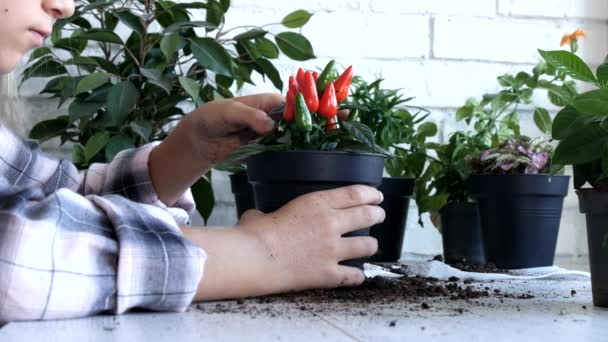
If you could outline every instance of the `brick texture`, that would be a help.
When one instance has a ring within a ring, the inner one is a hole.
[[[310,39],[319,59],[298,64],[282,57],[275,63],[284,77],[292,73],[299,64],[312,68],[323,66],[328,60],[336,58],[341,65],[355,64],[358,74],[368,79],[384,77],[386,87],[401,88],[406,95],[415,97],[413,103],[433,110],[432,120],[440,125],[440,140],[445,140],[451,132],[465,127],[454,120],[454,112],[467,98],[496,90],[496,77],[506,72],[529,71],[539,58],[536,48],[558,49],[562,33],[582,28],[588,31],[588,39],[582,42],[582,56],[586,60],[598,65],[604,58],[608,45],[608,2],[604,0],[426,0],[327,0],[323,1],[269,0],[232,0],[232,6],[227,16],[227,27],[250,24],[257,25],[280,21],[285,15],[296,9],[306,9],[315,13],[309,24],[299,31]],[[575,198],[571,195],[567,198],[558,249],[558,254],[573,255],[586,253],[584,239],[584,221],[578,211]],[[432,254],[441,252],[440,234],[427,222],[425,229],[416,226],[416,210],[412,208],[406,236],[405,253]],[[213,225],[226,225],[236,223],[228,180],[226,174],[218,173],[214,180],[219,204],[211,220]],[[44,117],[57,112],[52,103],[43,101],[36,95],[42,84],[30,84],[25,86],[22,94],[29,104],[28,117],[30,126],[39,115]],[[257,87],[245,86],[243,94],[265,91],[276,91],[269,82],[256,78]],[[525,111],[521,116],[524,133],[538,135],[530,113]],[[536,96],[537,103],[554,110],[543,96]]]

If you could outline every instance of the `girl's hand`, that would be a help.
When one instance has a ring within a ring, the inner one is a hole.
[[[182,120],[171,134],[158,146],[150,153],[149,166],[151,178],[160,199],[167,205],[172,205],[184,192],[216,163],[222,161],[241,145],[246,143],[257,135],[261,135],[271,132],[274,126],[274,121],[266,114],[274,108],[281,105],[283,98],[277,94],[261,94],[231,99],[210,102],[197,109]]]
[[[314,288],[329,288],[359,285],[364,281],[364,274],[360,269],[339,265],[339,261],[369,257],[377,251],[377,241],[372,237],[341,237],[346,233],[375,225],[383,221],[386,213],[377,205],[382,202],[382,194],[374,188],[358,185],[307,194],[292,201],[276,212],[266,214],[253,210],[246,212],[236,228],[208,229],[184,229],[186,236],[201,246],[208,254],[205,273],[195,300],[205,300],[255,296]]]

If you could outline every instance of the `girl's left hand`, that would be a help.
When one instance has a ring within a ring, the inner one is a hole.
[[[210,102],[198,108],[183,119],[169,136],[150,153],[149,166],[151,178],[160,200],[170,206],[195,182],[215,164],[224,160],[236,149],[258,135],[263,135],[271,132],[274,126],[274,121],[266,114],[283,103],[283,98],[278,94],[261,94]]]

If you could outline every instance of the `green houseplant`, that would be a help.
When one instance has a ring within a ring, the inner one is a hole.
[[[522,71],[515,74],[506,74],[497,78],[500,89],[497,93],[485,94],[479,99],[472,98],[456,111],[456,121],[465,121],[472,129],[466,132],[454,132],[447,143],[433,146],[436,156],[422,178],[426,179],[430,190],[426,193],[433,193],[435,201],[430,202],[428,209],[434,222],[442,231],[444,243],[444,253],[448,262],[459,262],[463,259],[480,264],[485,259],[480,249],[482,244],[478,224],[478,212],[477,205],[472,196],[470,178],[471,170],[466,164],[466,160],[475,157],[484,150],[497,147],[510,138],[516,138],[521,135],[519,120],[522,105],[532,105],[532,95],[539,90],[546,90],[549,101],[556,106],[563,106],[571,101],[579,92],[572,77],[543,60],[534,67],[530,73]],[[537,128],[544,134],[550,134],[552,121],[548,111],[544,108],[534,106],[533,117]]]
[[[553,123],[552,130],[553,139],[559,141],[552,162],[558,165],[571,165],[573,169],[574,186],[578,195],[581,212],[586,215],[589,252],[592,280],[593,301],[596,306],[608,307],[608,272],[606,268],[608,261],[608,213],[605,208],[608,203],[608,156],[607,152],[608,130],[606,118],[608,114],[608,61],[598,66],[594,73],[588,65],[574,53],[577,46],[577,37],[570,39],[571,51],[539,51],[544,60],[555,68],[575,79],[592,85],[595,89],[583,93],[577,96],[557,114]]]
[[[407,105],[414,98],[406,98],[399,89],[387,89],[382,86],[383,79],[378,79],[370,83],[360,78],[355,78],[349,102],[356,109],[353,113],[353,118],[369,127],[375,134],[377,144],[385,149],[394,151],[394,155],[385,161],[385,167],[388,177],[383,177],[379,190],[384,194],[384,200],[381,205],[387,214],[385,221],[373,227],[370,234],[378,240],[379,247],[378,252],[372,259],[376,261],[387,262],[394,262],[400,259],[406,225],[410,199],[413,194],[418,205],[424,207],[429,199],[424,187],[415,186],[416,181],[423,173],[428,164],[427,159],[428,140],[437,134],[437,126],[431,122],[424,122],[430,113],[426,109]]]
[[[338,112],[346,98],[352,77],[352,66],[339,75],[332,60],[318,76],[309,71],[300,71],[304,76],[291,76],[281,119],[276,121],[274,131],[235,151],[230,158],[219,167],[223,169],[231,169],[245,160],[249,180],[253,187],[256,208],[264,212],[274,211],[296,197],[314,191],[331,189],[353,184],[363,184],[376,187],[381,184],[383,167],[387,152],[375,143],[373,132],[367,126],[350,118],[339,119]],[[368,235],[370,229],[366,228],[344,236]],[[362,267],[362,260],[345,261],[346,265]]]
[[[55,22],[49,47],[42,47],[32,53],[28,68],[23,71],[23,81],[37,77],[52,77],[41,92],[59,100],[59,106],[65,105],[65,115],[39,123],[31,130],[30,137],[43,141],[56,137],[60,137],[62,143],[73,142],[73,162],[81,168],[93,163],[109,161],[121,150],[163,139],[188,110],[211,100],[230,97],[246,83],[253,84],[252,75],[256,73],[266,77],[280,90],[283,86],[279,73],[272,62],[282,52],[289,58],[300,61],[315,58],[312,46],[304,36],[289,30],[275,34],[268,31],[268,27],[246,26],[226,27],[226,15],[230,7],[230,0],[209,0],[193,2],[177,2],[162,0],[122,1],[111,0],[85,0],[78,5],[74,16]],[[205,220],[209,217],[215,203],[209,173],[192,187],[198,210]],[[301,10],[288,14],[279,24],[288,29],[298,28],[308,23],[311,13]],[[200,16],[204,21],[192,20]]]

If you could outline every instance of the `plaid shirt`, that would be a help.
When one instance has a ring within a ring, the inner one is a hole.
[[[80,317],[105,312],[122,313],[132,308],[168,311],[183,311],[192,300],[202,275],[206,253],[182,236],[178,226],[190,224],[190,214],[194,207],[191,194],[186,192],[173,208],[168,208],[159,201],[150,179],[147,165],[149,153],[155,145],[149,144],[138,149],[122,151],[110,164],[95,164],[80,173],[72,163],[54,158],[42,152],[35,142],[24,140],[0,125],[0,251],[0,321],[54,319]]]

